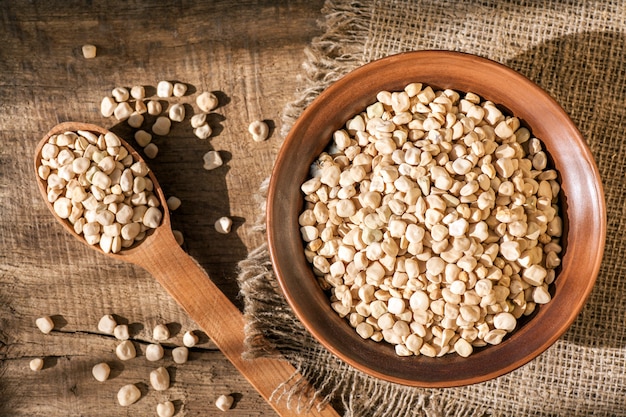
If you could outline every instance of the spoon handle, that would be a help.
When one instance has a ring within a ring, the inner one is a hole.
[[[158,231],[161,236],[150,243],[144,242],[141,259],[136,263],[151,273],[168,292],[209,337],[229,360],[274,409],[279,416],[317,416],[338,417],[339,415],[329,404],[318,410],[315,404],[307,414],[302,414],[288,408],[284,401],[279,404],[269,399],[275,389],[292,378],[296,371],[292,365],[285,360],[262,358],[247,360],[242,357],[244,346],[244,318],[239,310],[211,280],[204,270],[177,244],[170,230],[162,227]]]

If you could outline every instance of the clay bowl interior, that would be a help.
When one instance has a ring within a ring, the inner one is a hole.
[[[593,158],[580,133],[564,111],[550,96],[529,80],[501,64],[472,55],[442,51],[419,51],[390,56],[358,68],[325,90],[303,113],[291,130],[279,153],[271,179],[268,198],[267,227],[271,260],[281,288],[294,312],[312,335],[339,358],[369,375],[405,385],[427,387],[449,387],[481,382],[507,373],[525,364],[547,349],[565,332],[580,311],[594,284],[602,257],[606,231],[606,210],[600,177]],[[555,281],[551,286],[552,300],[539,308],[500,344],[477,349],[466,359],[452,353],[436,359],[421,356],[398,357],[391,345],[362,339],[349,324],[331,309],[328,297],[319,287],[304,256],[298,221],[303,204],[300,186],[308,176],[310,165],[329,143],[333,131],[342,127],[346,121],[375,101],[376,93],[382,90],[401,91],[409,82],[420,82],[440,89],[449,88],[462,92],[473,92],[499,105],[501,109],[516,116],[542,141],[560,176],[561,186],[561,215],[564,221],[562,262]]]

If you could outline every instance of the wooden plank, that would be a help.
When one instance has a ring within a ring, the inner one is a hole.
[[[304,48],[319,31],[321,1],[241,2],[219,1],[185,1],[169,6],[161,2],[90,2],[78,7],[60,1],[4,4],[0,16],[0,114],[0,210],[0,353],[0,416],[126,415],[127,411],[116,405],[114,393],[125,382],[145,383],[153,365],[142,356],[124,364],[114,358],[114,339],[97,334],[97,322],[103,314],[114,313],[122,321],[130,323],[137,346],[144,349],[157,322],[167,323],[175,333],[168,347],[180,345],[184,331],[199,328],[150,275],[138,267],[107,259],[71,239],[54,221],[38,197],[30,161],[37,141],[57,122],[68,120],[91,122],[113,129],[117,121],[103,118],[98,111],[100,99],[116,86],[153,85],[163,78],[189,83],[190,91],[220,91],[224,100],[214,117],[216,135],[205,142],[193,137],[184,122],[174,127],[171,136],[155,139],[161,153],[151,164],[167,195],[177,195],[184,203],[172,216],[172,223],[185,234],[184,249],[197,260],[229,298],[241,307],[235,278],[237,262],[264,239],[251,231],[259,209],[251,194],[268,174],[280,143],[276,133],[265,143],[253,143],[247,133],[247,123],[258,118],[273,120],[279,129],[281,109],[294,96]],[[162,395],[144,387],[144,398],[133,406],[132,415],[155,415],[156,402],[169,398],[177,404],[177,415],[221,415],[212,405],[218,394],[235,392],[237,400],[233,414],[244,416],[273,415],[273,411],[204,335],[186,364],[176,366],[172,388]],[[96,383],[89,373],[92,365],[103,360],[115,363],[114,378],[103,384]],[[211,149],[223,151],[227,165],[212,172],[203,170],[201,156]],[[52,314],[59,328],[49,335],[42,335],[33,324],[36,316]],[[212,224],[221,215],[233,215],[235,229],[230,235],[218,235]],[[86,41],[98,45],[98,56],[92,60],[84,60],[79,49]],[[31,357],[48,357],[46,368],[37,374],[27,368]],[[181,99],[194,107],[191,96]]]

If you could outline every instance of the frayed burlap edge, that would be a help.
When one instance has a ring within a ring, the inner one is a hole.
[[[296,92],[296,99],[292,102],[287,104],[283,111],[281,134],[285,137],[300,114],[320,93],[351,70],[364,63],[364,51],[363,46],[366,41],[367,30],[371,20],[371,10],[357,2],[346,5],[331,0],[326,2],[322,11],[326,19],[322,24],[325,31],[323,35],[314,39],[309,47],[304,50],[305,60],[302,66],[304,74],[299,77],[299,84],[303,86]]]

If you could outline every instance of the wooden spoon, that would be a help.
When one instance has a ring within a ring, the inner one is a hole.
[[[170,217],[163,192],[155,176],[149,171],[149,177],[154,185],[154,191],[160,202],[163,213],[162,223],[142,241],[131,248],[123,249],[117,254],[103,252],[98,245],[88,245],[84,238],[76,233],[70,223],[57,215],[47,197],[46,182],[37,175],[39,188],[48,208],[54,216],[70,234],[91,248],[113,258],[135,264],[145,269],[157,280],[200,327],[239,371],[266,400],[280,416],[339,416],[329,404],[318,410],[317,401],[307,414],[302,414],[288,408],[287,404],[280,404],[270,400],[270,396],[279,386],[299,378],[292,379],[297,370],[286,360],[263,358],[248,360],[242,358],[244,343],[244,321],[242,313],[221,291],[211,280],[206,273],[177,243],[171,229]],[[35,173],[41,164],[41,155],[43,146],[52,135],[70,131],[84,130],[99,134],[107,134],[107,130],[96,125],[74,122],[66,122],[58,125],[51,129],[37,146],[35,154]],[[122,143],[136,161],[143,161],[142,157],[127,143],[122,140]]]

